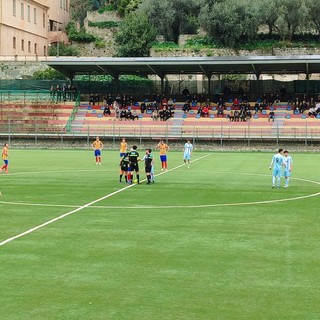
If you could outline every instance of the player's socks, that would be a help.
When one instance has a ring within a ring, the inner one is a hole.
[[[137,182],[140,183],[139,176],[139,174],[136,175],[137,179]]]
[[[122,176],[124,175],[120,174],[119,178],[119,182],[122,182]]]
[[[127,174],[126,176],[125,174],[125,178],[126,184],[128,181]]]

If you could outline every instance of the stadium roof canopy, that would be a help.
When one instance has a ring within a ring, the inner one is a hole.
[[[116,78],[124,74],[158,75],[162,79],[167,75],[173,74],[177,75],[182,74],[204,74],[210,79],[211,75],[226,74],[254,74],[258,77],[262,74],[295,74],[302,73],[307,74],[320,73],[320,55],[302,55],[300,56],[255,56],[233,57],[171,57],[127,58],[83,57],[49,57],[43,62],[72,79],[76,75],[108,74]]]

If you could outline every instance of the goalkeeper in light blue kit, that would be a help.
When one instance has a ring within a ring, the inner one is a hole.
[[[188,166],[188,170],[190,167],[190,163],[193,147],[193,146],[190,141],[191,140],[187,140],[187,141],[184,145],[183,153],[184,152],[183,157],[184,163]]]
[[[291,176],[292,167],[293,161],[292,157],[290,156],[288,151],[286,150],[283,152],[284,156],[284,161],[285,165],[284,172],[285,183],[284,188],[288,188],[289,186],[289,180]]]
[[[283,152],[283,149],[279,148],[278,153],[273,156],[272,159],[269,169],[271,170],[271,169],[273,165],[272,184],[272,188],[276,187],[275,186],[276,181],[278,189],[280,186],[280,181],[282,174],[282,170],[283,166],[285,167]]]

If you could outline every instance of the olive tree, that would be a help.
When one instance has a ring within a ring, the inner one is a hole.
[[[208,4],[203,7],[200,15],[201,25],[207,32],[209,37],[216,42],[222,45],[225,45],[233,47],[237,45],[240,41],[248,41],[252,40],[256,37],[260,23],[259,6],[254,2],[247,0],[225,0],[227,1],[216,2],[212,5]]]
[[[189,33],[196,33],[198,26],[198,16],[200,8],[200,3],[196,0],[144,0],[139,7],[138,11],[142,12],[148,16],[149,20],[156,29],[158,33],[164,36],[167,41],[172,41],[177,42],[180,34]]]
[[[155,40],[157,34],[155,29],[150,23],[147,16],[142,14],[132,13],[127,15],[120,27],[115,37],[115,41],[117,53],[117,56],[126,57],[144,57],[149,56],[149,52],[152,44]]]
[[[303,30],[306,26],[308,14],[308,10],[306,6],[305,0],[276,0],[278,11],[278,17],[275,23],[275,27],[282,40],[291,41],[293,36],[300,30]]]

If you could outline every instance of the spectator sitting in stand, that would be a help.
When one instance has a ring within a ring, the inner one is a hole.
[[[134,121],[136,118],[138,121],[139,117],[138,114],[136,110],[132,110],[131,112],[130,110],[130,120]]]
[[[235,121],[239,122],[240,116],[240,111],[239,110],[235,110],[234,113],[234,121]]]
[[[190,110],[190,104],[188,100],[187,99],[182,108],[182,109],[184,112],[185,113],[189,112]]]
[[[94,97],[93,105],[94,103],[94,106],[96,102],[98,106],[100,102],[100,98],[98,94],[95,94]]]
[[[274,123],[275,117],[275,113],[272,109],[269,113],[268,118],[268,122],[273,121]]]
[[[158,120],[159,114],[158,115],[158,110],[154,109],[152,113],[152,116],[151,116],[153,120]]]
[[[146,106],[145,102],[142,102],[140,105],[140,111],[142,115],[146,110]]]
[[[90,94],[89,99],[89,105],[94,105],[95,98],[93,94]]]
[[[217,117],[223,116],[224,114],[224,105],[219,105],[218,103]]]
[[[311,117],[316,117],[317,115],[317,113],[315,107],[310,107],[308,112],[308,116]]]
[[[168,102],[166,98],[165,97],[163,98],[161,104],[162,102],[162,107],[165,108],[168,106]]]
[[[231,110],[228,116],[230,122],[233,121],[234,121],[234,110]]]
[[[233,100],[233,106],[234,108],[238,108],[240,104],[240,102],[237,97]]]
[[[206,106],[204,106],[202,110],[202,117],[209,117],[209,108]]]
[[[103,113],[104,116],[110,115],[109,116],[111,115],[111,111],[109,105],[105,105]]]
[[[123,108],[120,112],[120,120],[124,119],[127,120],[127,111],[124,109]]]

